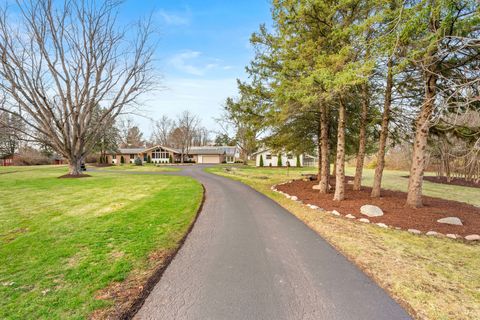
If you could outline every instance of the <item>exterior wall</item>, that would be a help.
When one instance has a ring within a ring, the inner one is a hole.
[[[265,152],[258,153],[256,156],[256,166],[259,167],[260,165],[260,159],[261,155],[263,157],[263,161],[264,167],[277,167],[278,163],[278,153],[273,153],[269,151],[263,151]],[[297,166],[297,159],[296,155],[292,154],[291,155],[291,159],[288,158],[287,153],[282,153],[280,154],[282,161],[282,166],[286,167],[287,165],[287,160],[292,168],[293,167]],[[300,166],[303,166],[303,155],[300,155]],[[272,155],[270,159],[266,159],[268,155]]]

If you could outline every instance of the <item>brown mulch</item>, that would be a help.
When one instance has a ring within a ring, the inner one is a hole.
[[[71,179],[80,178],[85,178],[90,177],[92,176],[87,174],[73,175],[70,174],[66,174],[58,177],[60,179],[66,179],[73,178]]]
[[[362,187],[362,191],[352,191],[352,184],[346,184],[345,201],[333,201],[333,190],[328,194],[321,194],[311,187],[319,182],[298,180],[289,183],[275,187],[281,191],[296,196],[305,203],[316,205],[327,210],[336,210],[345,215],[350,213],[357,218],[367,218],[373,223],[381,222],[394,227],[399,227],[403,229],[416,229],[423,232],[434,231],[446,234],[457,234],[463,236],[474,234],[480,234],[480,208],[465,203],[424,196],[424,207],[415,209],[405,207],[406,193],[398,191],[382,190],[382,198],[370,198],[371,187]],[[360,207],[366,204],[376,205],[384,211],[384,216],[371,218],[360,214]],[[461,219],[463,226],[458,226],[438,223],[437,219],[453,216]],[[333,176],[330,183],[333,186],[335,182]],[[347,180],[352,180],[349,176]]]
[[[436,183],[451,185],[463,186],[467,187],[480,188],[480,182],[470,181],[468,181],[463,178],[450,178],[450,181],[447,181],[447,177],[433,176],[424,176],[424,180],[431,182]],[[409,178],[409,176],[402,176],[405,178]]]

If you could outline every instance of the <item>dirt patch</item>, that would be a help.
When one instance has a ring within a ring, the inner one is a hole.
[[[424,180],[431,182],[436,183],[451,185],[463,186],[467,187],[480,188],[480,182],[470,181],[468,181],[463,178],[451,178],[449,182],[446,177],[432,176],[424,176]],[[401,176],[404,178],[409,178],[409,176]]]
[[[298,180],[282,185],[278,185],[277,189],[286,193],[296,196],[305,203],[316,205],[327,210],[336,210],[345,215],[351,214],[358,218],[367,218],[373,223],[381,222],[391,226],[407,229],[416,229],[423,232],[434,231],[446,234],[450,233],[464,236],[472,234],[480,234],[480,208],[465,203],[424,196],[424,207],[416,209],[406,208],[405,204],[407,193],[398,191],[382,190],[382,198],[370,198],[371,187],[362,187],[362,191],[353,191],[351,184],[346,184],[345,189],[346,200],[342,201],[333,201],[333,193],[322,194],[311,188],[318,182]],[[381,217],[366,217],[360,213],[360,207],[366,204],[376,205],[381,208],[385,214]],[[437,219],[454,216],[462,220],[463,226],[458,226],[438,223]],[[333,177],[329,184],[336,184]]]
[[[66,174],[58,177],[60,179],[68,179],[85,178],[90,177],[92,176],[87,174],[73,175],[70,174]]]

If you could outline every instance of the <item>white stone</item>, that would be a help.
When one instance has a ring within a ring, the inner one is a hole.
[[[317,184],[316,184],[312,186],[312,189],[315,190],[320,190],[320,186]]]
[[[386,224],[382,223],[376,223],[376,225],[382,228],[388,228],[388,226]]]
[[[332,214],[336,216],[340,216],[341,215],[340,212],[336,211],[338,210],[335,210],[331,211],[331,215]]]
[[[436,236],[441,235],[437,232],[433,231],[429,231],[425,234],[428,236]]]
[[[344,217],[351,219],[356,219],[356,217],[355,216],[351,214],[348,214]]]
[[[408,229],[408,232],[415,234],[421,234],[421,231],[416,229]]]
[[[396,230],[401,230],[401,227],[395,227]]]
[[[447,218],[443,218],[436,221],[439,223],[454,225],[463,225],[461,220],[457,217],[445,217]]]
[[[315,210],[318,209],[319,209],[319,207],[315,205],[310,205],[310,208]]]
[[[290,199],[294,201],[297,201],[298,199],[298,197],[296,196],[291,196],[291,198]]]
[[[454,234],[446,234],[446,237],[453,239],[456,239],[458,237]]]
[[[368,219],[364,218],[360,218],[359,220],[360,222],[369,223],[370,221]]]
[[[471,241],[476,241],[480,240],[480,235],[476,234],[471,234],[473,235],[469,235],[465,236],[465,239]]]
[[[379,207],[372,205],[364,205],[360,208],[361,214],[365,215],[369,217],[374,217],[383,216],[384,213],[383,212]]]

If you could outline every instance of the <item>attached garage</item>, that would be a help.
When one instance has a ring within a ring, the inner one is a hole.
[[[219,155],[203,155],[199,154],[198,157],[198,163],[203,164],[217,164],[221,163],[221,156]]]

